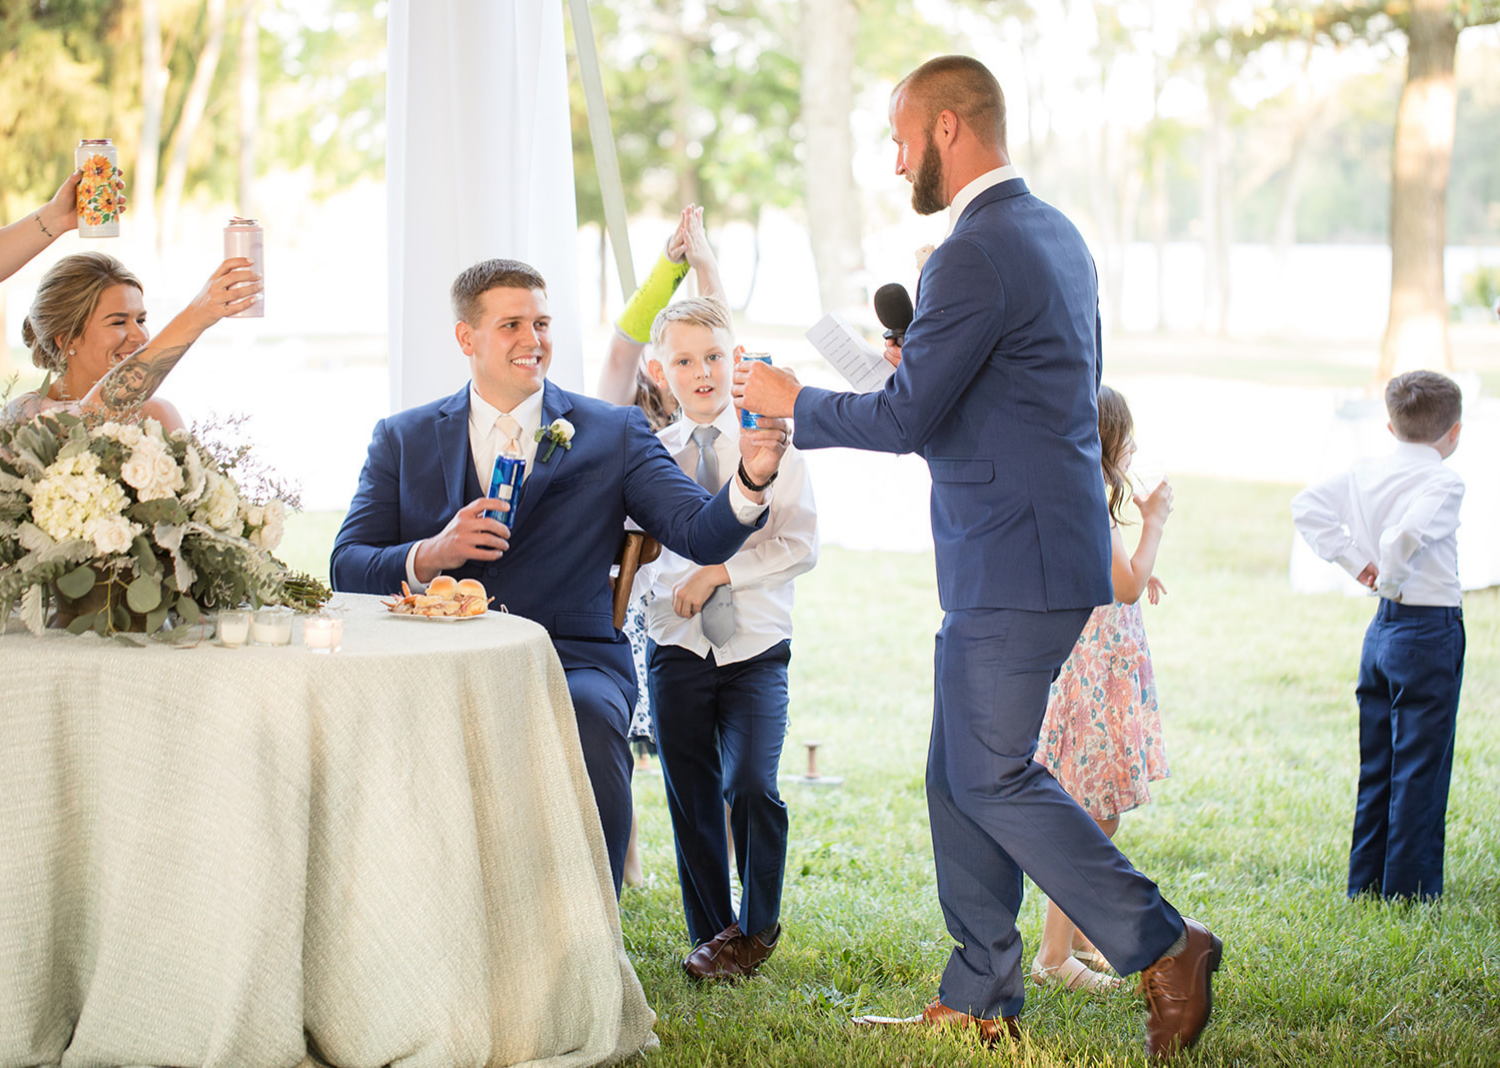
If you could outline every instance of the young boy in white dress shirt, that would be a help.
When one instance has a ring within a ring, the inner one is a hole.
[[[1340,564],[1381,598],[1364,640],[1356,692],[1360,717],[1360,772],[1349,869],[1348,894],[1374,893],[1389,898],[1436,898],[1442,891],[1445,819],[1465,650],[1455,536],[1464,489],[1462,478],[1442,464],[1457,446],[1461,428],[1461,394],[1453,380],[1433,371],[1413,371],[1390,380],[1385,397],[1397,448],[1388,458],[1359,462],[1351,471],[1302,491],[1291,503],[1296,527],[1320,557]]]
[[[780,933],[779,918],[789,819],[777,789],[777,773],[787,722],[793,578],[815,566],[818,550],[815,505],[802,456],[789,447],[778,471],[766,522],[726,564],[701,567],[667,550],[636,579],[647,588],[645,615],[650,702],[674,833],[679,875],[689,936],[695,947],[682,964],[693,979],[735,979],[746,977],[772,953]],[[679,419],[658,434],[684,471],[712,493],[736,471],[740,417],[730,394],[733,367],[742,350],[735,347],[728,307],[713,298],[694,298],[670,304],[654,319],[649,374],[681,405]],[[742,895],[738,916],[731,901],[724,807],[727,801]]]

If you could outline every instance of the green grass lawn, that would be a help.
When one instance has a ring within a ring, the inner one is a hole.
[[[1494,589],[1467,597],[1468,658],[1447,831],[1446,893],[1441,903],[1404,907],[1346,901],[1343,891],[1358,749],[1352,683],[1370,602],[1334,595],[1294,596],[1286,583],[1291,486],[1181,479],[1158,570],[1171,594],[1148,614],[1173,776],[1153,787],[1154,803],[1125,817],[1117,842],[1183,912],[1203,920],[1226,940],[1212,1024],[1186,1064],[1500,1065],[1500,833],[1496,827],[1500,756],[1500,599]],[[905,1016],[933,995],[950,946],[937,904],[922,779],[930,715],[932,636],[940,620],[930,556],[826,550],[818,569],[798,581],[790,735],[781,770],[796,775],[806,767],[802,740],[821,740],[820,770],[846,779],[838,789],[785,785],[792,830],[781,945],[757,979],[733,988],[692,986],[679,970],[687,946],[660,775],[639,775],[635,783],[647,884],[626,890],[621,907],[626,943],[659,1020],[653,1065],[1108,1065],[1143,1062],[1141,1001],[1131,992],[1100,996],[1029,990],[1020,1049],[987,1052],[966,1038],[866,1033],[848,1023],[860,1011]],[[1041,925],[1042,896],[1031,886],[1021,921],[1029,958]]]

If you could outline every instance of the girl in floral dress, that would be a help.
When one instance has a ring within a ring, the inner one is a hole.
[[[1147,783],[1168,777],[1152,663],[1138,602],[1143,592],[1154,605],[1166,590],[1153,573],[1164,525],[1172,508],[1172,489],[1164,479],[1148,496],[1131,495],[1127,472],[1135,450],[1132,416],[1122,395],[1104,385],[1098,399],[1100,436],[1111,523],[1113,603],[1095,608],[1051,690],[1036,757],[1109,836],[1115,835],[1121,814],[1151,800]],[[1056,904],[1049,901],[1040,946],[1030,974],[1037,985],[1059,984],[1067,989],[1103,990],[1119,986],[1122,980],[1092,968],[1108,966]],[[1141,514],[1141,533],[1133,555],[1126,552],[1121,530],[1126,499],[1132,499]]]

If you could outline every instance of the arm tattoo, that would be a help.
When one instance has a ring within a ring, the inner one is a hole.
[[[140,359],[140,352],[128,358],[111,371],[101,382],[100,397],[106,408],[112,411],[123,411],[139,407],[152,397],[163,381],[190,347],[183,345],[162,350],[151,359]]]
[[[21,395],[7,405],[0,415],[0,424],[18,423],[28,421],[42,410],[42,396],[32,391]]]

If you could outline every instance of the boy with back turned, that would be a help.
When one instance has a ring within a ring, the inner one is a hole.
[[[1414,371],[1392,379],[1385,390],[1390,429],[1398,441],[1392,455],[1359,462],[1352,470],[1302,491],[1291,502],[1295,526],[1321,558],[1340,564],[1380,598],[1364,640],[1356,692],[1360,723],[1360,769],[1348,878],[1349,897],[1369,893],[1391,898],[1434,898],[1442,893],[1445,818],[1465,649],[1455,538],[1464,488],[1462,478],[1442,464],[1456,448],[1461,430],[1461,394],[1453,380],[1433,371]]]

